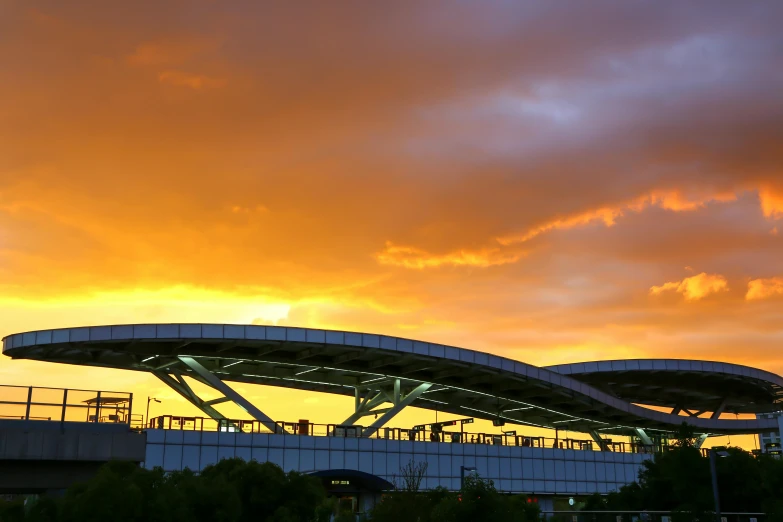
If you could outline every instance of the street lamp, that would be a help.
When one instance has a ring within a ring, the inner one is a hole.
[[[145,419],[146,423],[149,428],[149,414],[150,402],[154,401],[155,402],[160,403],[162,402],[158,399],[153,397],[148,397]]]
[[[716,463],[717,457],[728,457],[729,453],[723,449],[713,448],[709,450],[710,469],[711,471],[712,485],[714,500],[716,522],[720,522],[721,519],[720,506],[718,484],[716,468]]]
[[[464,485],[465,472],[476,472],[478,468],[474,467],[470,467],[460,466],[461,474],[461,478],[460,489],[463,489]]]

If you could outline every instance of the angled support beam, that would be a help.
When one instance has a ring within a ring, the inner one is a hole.
[[[652,440],[646,433],[643,429],[639,428],[635,428],[635,430],[634,430],[636,434],[645,446],[650,446],[654,445]]]
[[[355,390],[355,411],[340,424],[345,425],[353,425],[364,416],[383,414],[372,425],[364,430],[364,436],[368,436],[374,433],[400,411],[410,404],[433,386],[431,383],[422,383],[405,395],[402,389],[400,379],[394,379],[392,386],[388,388],[384,387],[377,391],[369,390],[363,399],[358,386]],[[386,403],[391,403],[392,407],[377,408]]]
[[[413,390],[387,411],[363,432],[363,437],[369,437],[390,420],[403,409],[409,405],[415,400],[432,387],[432,383],[423,383],[413,389]]]
[[[610,451],[608,444],[601,436],[596,430],[590,430],[590,434],[593,439],[598,445],[601,451]]]
[[[706,434],[701,434],[697,440],[696,439],[695,448],[700,449],[708,437],[710,435]]]
[[[179,360],[175,358],[175,359],[172,360],[161,364],[153,369],[156,371],[164,370],[165,369],[176,365],[179,364]]]
[[[342,422],[341,425],[352,425],[361,418],[368,415],[373,415],[379,412],[372,410],[377,406],[386,402],[388,402],[386,396],[383,391],[379,392],[374,395],[368,393],[360,403],[357,389],[355,404],[356,404],[355,412]]]
[[[198,397],[183,380],[181,381],[164,372],[156,371],[151,372],[168,386],[178,393],[189,402],[198,408],[212,419],[220,421],[227,418],[209,404]]]
[[[205,400],[205,404],[212,406],[218,404],[220,404],[226,402],[230,402],[230,399],[226,397],[222,397],[214,399],[206,401]]]
[[[713,419],[718,419],[725,409],[727,401],[727,398],[724,398],[721,402],[720,404],[712,414],[710,418]]]
[[[680,406],[674,406],[676,407],[672,409],[671,414],[674,415],[680,415],[678,414],[682,411],[682,407]]]
[[[213,374],[192,357],[180,356],[179,359],[210,386],[220,392],[227,398],[236,404],[252,417],[263,425],[273,433],[278,432],[277,426],[273,420],[253,405],[238,393]]]

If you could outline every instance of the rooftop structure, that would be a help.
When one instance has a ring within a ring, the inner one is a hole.
[[[362,436],[371,436],[408,405],[492,421],[589,433],[599,445],[607,434],[630,435],[649,442],[656,432],[671,432],[686,421],[703,434],[761,433],[778,428],[776,419],[720,419],[720,413],[756,413],[779,410],[783,400],[783,378],[771,373],[735,364],[679,360],[644,360],[610,361],[541,367],[472,350],[382,335],[273,326],[201,324],[146,324],[71,328],[14,334],[3,339],[3,354],[15,358],[151,372],[214,420],[225,418],[213,407],[220,402],[233,401],[271,431],[276,431],[275,422],[225,383],[234,381],[354,396],[356,407],[335,425],[361,425],[363,417],[377,417],[363,427]],[[197,396],[183,378],[187,375],[223,393],[223,398],[206,402]],[[668,413],[644,405],[672,408]]]

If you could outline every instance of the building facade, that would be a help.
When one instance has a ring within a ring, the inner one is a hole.
[[[783,433],[783,411],[763,414],[758,414],[756,418],[775,419],[778,421],[778,429],[764,432],[758,434],[759,449],[763,453],[770,453],[780,458],[783,450],[781,446],[781,436]]]
[[[286,471],[313,472],[327,470],[355,470],[374,475],[393,483],[402,466],[410,461],[427,463],[427,472],[421,488],[430,489],[439,486],[458,491],[465,468],[474,471],[482,478],[492,480],[499,491],[511,493],[524,493],[537,498],[543,510],[549,508],[556,497],[586,496],[595,492],[606,494],[636,480],[642,464],[651,455],[599,451],[436,442],[425,442],[348,437],[303,436],[257,433],[239,433],[150,429],[147,433],[147,451],[144,466],[148,468],[159,466],[168,472],[188,468],[196,472],[221,459],[237,457],[247,460],[276,463]]]

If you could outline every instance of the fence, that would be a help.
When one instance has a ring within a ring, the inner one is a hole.
[[[373,433],[369,438],[381,438],[391,440],[406,440],[420,442],[437,442],[566,449],[584,451],[594,451],[599,449],[597,444],[592,440],[519,435],[515,432],[495,433],[478,433],[459,431],[434,430],[425,428],[388,428],[384,427]],[[189,417],[165,415],[150,419],[146,428],[154,429],[233,432],[250,433],[267,433],[271,431],[259,421],[226,419],[218,420],[201,417]],[[275,423],[274,432],[295,435],[342,437],[362,437],[366,426],[346,426],[334,424],[317,424],[304,420],[296,422],[287,422],[279,421]],[[666,446],[648,446],[630,442],[606,440],[610,452],[614,452],[651,454],[665,450]]]
[[[37,420],[69,422],[121,423],[140,428],[143,424],[142,415],[132,415],[133,397],[131,393],[107,391],[24,386],[0,385],[0,419]]]

